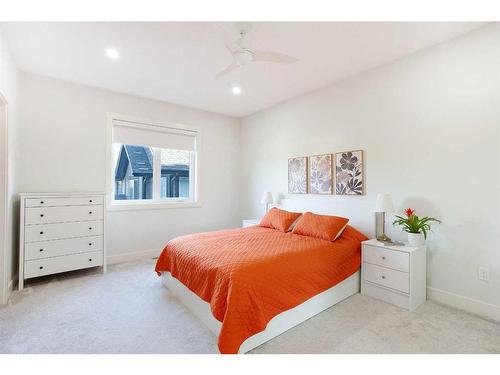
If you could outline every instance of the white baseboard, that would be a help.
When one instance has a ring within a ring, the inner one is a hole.
[[[9,297],[12,292],[14,288],[14,284],[17,278],[16,276],[16,279],[11,279],[9,283],[7,289],[7,293]]]
[[[427,298],[442,304],[457,308],[465,311],[491,320],[500,321],[500,306],[486,303],[485,302],[473,299],[435,288],[427,287]]]
[[[16,279],[11,279],[6,288],[5,293],[4,300],[0,300],[0,306],[4,306],[8,304],[9,299],[12,294],[14,287],[14,286]],[[0,297],[1,299],[1,295]]]
[[[142,259],[152,258],[160,256],[161,250],[156,249],[151,250],[146,250],[133,252],[129,252],[121,254],[107,255],[107,264],[113,264],[125,262]]]

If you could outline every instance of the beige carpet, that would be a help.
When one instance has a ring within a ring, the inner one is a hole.
[[[107,274],[103,275],[93,270],[82,271],[43,278],[28,284],[28,289],[13,295],[10,305],[0,309],[0,353],[216,353],[215,337],[173,297],[169,294],[153,271],[154,261],[148,260],[111,266]],[[500,353],[500,325],[429,301],[413,313],[361,295],[355,295],[256,349],[252,353]]]

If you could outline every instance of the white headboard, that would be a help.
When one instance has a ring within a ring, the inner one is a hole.
[[[309,211],[318,214],[342,216],[350,219],[349,224],[360,230],[367,235],[372,235],[374,231],[374,221],[373,202],[365,196],[337,196],[333,195],[325,196],[314,196],[308,195],[303,197],[291,198],[280,198],[277,206],[286,210],[296,212],[302,212]]]

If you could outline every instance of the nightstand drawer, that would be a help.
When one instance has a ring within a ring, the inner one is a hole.
[[[363,268],[363,275],[364,280],[393,289],[406,293],[409,293],[409,274],[405,272],[398,271],[391,269],[364,262],[362,266]]]
[[[404,252],[396,251],[368,245],[364,245],[363,254],[363,261],[366,262],[397,270],[404,272],[409,272],[409,254]]]

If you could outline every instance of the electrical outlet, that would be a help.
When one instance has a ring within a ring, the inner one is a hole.
[[[479,280],[485,281],[489,281],[489,269],[485,267],[479,267],[478,272],[478,276]]]

